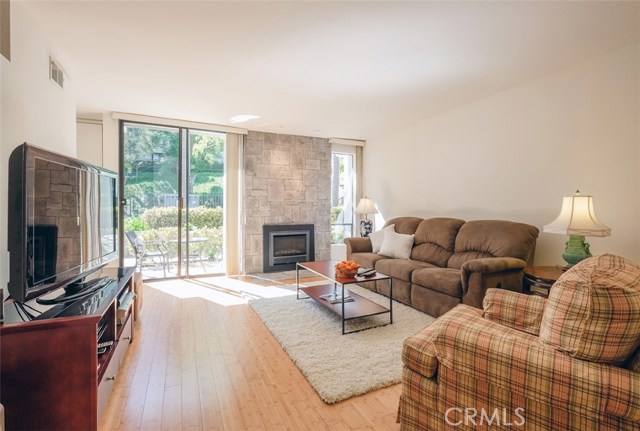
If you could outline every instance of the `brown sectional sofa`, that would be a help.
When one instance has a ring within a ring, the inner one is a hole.
[[[370,238],[357,237],[344,239],[347,246],[347,259],[356,261],[362,266],[372,268],[393,278],[393,298],[437,318],[461,302],[481,309],[487,288],[500,288],[522,292],[522,269],[532,262],[536,241],[539,231],[536,227],[527,224],[500,220],[476,220],[467,222],[453,218],[437,218],[399,217],[389,220],[384,227],[394,224],[396,233],[415,235],[410,259],[395,259],[373,252]],[[362,284],[377,292],[388,295],[390,289],[388,280]]]

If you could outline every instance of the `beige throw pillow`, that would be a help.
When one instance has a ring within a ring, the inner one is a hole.
[[[389,230],[384,233],[384,240],[379,253],[388,257],[402,259],[409,259],[410,257],[414,241],[414,235],[400,234]]]
[[[386,231],[390,231],[395,232],[395,224],[391,224],[381,230],[374,232],[369,235],[370,241],[371,239],[372,249],[373,253],[379,253],[384,240],[384,236]]]

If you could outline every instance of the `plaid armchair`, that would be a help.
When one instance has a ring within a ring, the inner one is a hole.
[[[402,430],[501,430],[505,429],[602,431],[640,430],[640,328],[640,316],[623,315],[620,321],[626,324],[624,329],[614,323],[604,328],[606,334],[600,333],[585,342],[591,355],[594,345],[612,343],[616,346],[617,354],[612,356],[609,348],[598,358],[583,359],[581,351],[554,344],[559,338],[544,328],[553,322],[552,332],[562,330],[564,323],[558,316],[558,307],[550,307],[554,301],[562,305],[567,295],[573,295],[573,303],[579,302],[571,288],[572,277],[581,277],[579,270],[562,275],[564,286],[553,288],[549,300],[499,289],[488,289],[483,311],[464,305],[457,306],[421,332],[405,340],[403,351],[403,376],[398,418]],[[640,305],[640,268],[635,267],[636,275],[626,292]],[[596,314],[590,305],[585,314],[589,320]],[[581,328],[588,328],[589,322],[583,320],[579,322]],[[593,271],[587,268],[589,280],[594,281]],[[605,273],[607,280],[619,281]],[[551,316],[556,320],[545,322]],[[581,333],[577,338],[588,336]]]

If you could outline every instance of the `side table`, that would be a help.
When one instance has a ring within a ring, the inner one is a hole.
[[[523,269],[524,276],[523,279],[523,293],[536,295],[544,297],[548,297],[551,287],[564,272],[562,269],[556,266],[531,266]]]

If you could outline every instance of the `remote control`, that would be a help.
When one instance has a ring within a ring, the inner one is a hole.
[[[358,274],[358,275],[366,277],[374,275],[376,273],[375,269],[370,269],[363,271]]]

